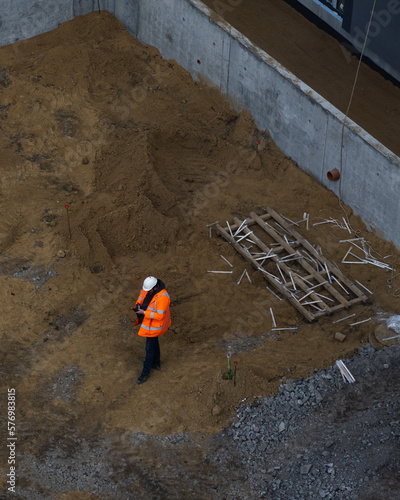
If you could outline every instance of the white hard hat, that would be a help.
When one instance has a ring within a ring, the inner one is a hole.
[[[157,278],[153,277],[154,276],[150,276],[146,278],[143,283],[143,290],[146,291],[150,291],[157,283]]]

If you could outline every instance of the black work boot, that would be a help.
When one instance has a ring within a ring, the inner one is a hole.
[[[158,370],[162,369],[161,368],[160,362],[156,363],[153,363],[152,368]]]
[[[142,373],[138,378],[137,381],[138,384],[142,384],[143,383],[147,380],[148,377],[149,376]]]

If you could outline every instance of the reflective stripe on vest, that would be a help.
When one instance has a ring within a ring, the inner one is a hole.
[[[149,307],[148,308],[148,309],[154,312],[163,314],[167,312],[168,309],[164,310],[157,309]]]
[[[159,327],[148,327],[142,323],[141,328],[145,329],[149,331],[156,331],[161,330],[165,327],[165,323],[163,326]]]
[[[151,312],[150,317],[151,320],[154,319],[154,313],[164,314],[167,313],[168,309],[163,310],[159,309],[156,308],[157,303],[157,299],[160,297],[157,297],[154,303],[154,307],[150,307],[149,305],[148,309],[153,312]],[[169,296],[167,292],[163,292],[160,296],[166,295],[169,299]]]

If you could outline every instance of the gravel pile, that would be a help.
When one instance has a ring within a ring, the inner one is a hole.
[[[344,362],[357,381],[353,384],[345,383],[336,365],[305,380],[288,380],[282,384],[276,397],[256,401],[252,404],[238,407],[235,423],[227,430],[227,435],[232,438],[247,476],[248,498],[272,498],[277,500],[344,499],[357,499],[366,498],[364,489],[371,491],[370,480],[375,482],[384,470],[389,476],[398,473],[400,455],[398,447],[400,432],[400,403],[398,370],[400,358],[400,351],[398,347],[377,352],[371,347],[363,347],[359,356]],[[383,493],[370,498],[400,499],[399,489],[394,489],[391,497]],[[235,488],[233,498],[247,498],[240,489]]]
[[[238,500],[242,499],[299,500],[333,499],[360,500],[399,500],[400,482],[400,345],[376,352],[372,347],[363,347],[358,356],[344,362],[357,381],[351,384],[344,381],[338,368],[334,366],[305,380],[284,380],[276,397],[255,399],[238,407],[235,420],[227,429],[215,436],[201,436],[179,435],[154,437],[136,433],[113,439],[100,437],[96,444],[78,436],[73,436],[74,446],[66,447],[65,443],[55,443],[42,457],[20,456],[18,493],[15,498],[36,500],[55,498],[57,493],[72,491],[89,492],[102,499],[209,499]]]

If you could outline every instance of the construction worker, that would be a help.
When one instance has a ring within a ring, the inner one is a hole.
[[[165,288],[165,284],[160,280],[150,275],[144,280],[142,289],[136,302],[134,309],[137,315],[137,319],[134,325],[141,324],[138,335],[146,338],[146,355],[141,375],[137,378],[137,383],[141,384],[146,381],[152,368],[160,370],[160,350],[158,337],[166,332],[171,324],[170,311],[170,298]]]

